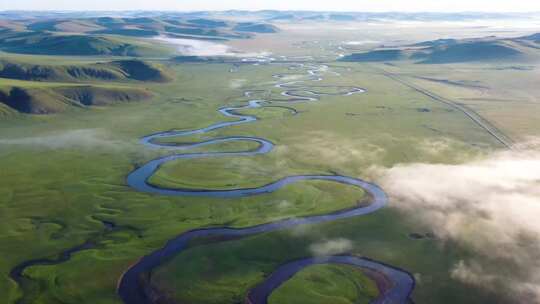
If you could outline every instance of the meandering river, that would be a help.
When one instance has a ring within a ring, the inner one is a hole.
[[[172,196],[196,196],[229,198],[259,195],[273,192],[289,184],[307,180],[321,180],[345,184],[363,189],[372,199],[369,205],[362,205],[328,214],[281,220],[245,228],[232,228],[226,227],[197,229],[185,232],[167,242],[165,246],[142,258],[128,269],[119,280],[118,293],[125,304],[147,304],[151,302],[140,278],[173,256],[187,249],[190,240],[212,236],[218,241],[233,238],[245,237],[267,232],[285,229],[307,224],[328,222],[348,218],[367,215],[378,210],[386,205],[389,200],[383,190],[376,185],[357,178],[338,175],[303,175],[289,176],[259,187],[227,190],[183,189],[166,189],[150,184],[147,180],[164,164],[174,160],[225,157],[246,157],[269,153],[275,144],[263,138],[238,136],[225,137],[194,143],[178,145],[160,143],[159,139],[176,138],[205,133],[222,128],[254,122],[258,119],[254,116],[239,114],[240,110],[271,106],[280,103],[311,102],[316,101],[323,95],[335,95],[348,96],[365,92],[362,88],[353,87],[308,85],[307,83],[321,81],[324,73],[328,71],[328,67],[323,65],[313,66],[299,65],[295,69],[304,69],[306,73],[301,80],[289,81],[280,80],[286,78],[285,74],[273,75],[277,80],[275,87],[284,90],[280,93],[287,100],[267,100],[253,99],[242,106],[218,108],[220,114],[237,120],[217,123],[203,128],[184,131],[165,131],[143,137],[140,142],[147,147],[172,149],[177,153],[153,160],[136,169],[127,176],[128,185],[141,192]],[[302,269],[314,264],[331,263],[349,265],[367,270],[380,287],[380,296],[372,303],[408,303],[415,283],[413,278],[408,272],[367,258],[345,255],[312,258],[310,257],[282,265],[263,282],[248,293],[246,301],[251,304],[266,304],[270,293]],[[246,151],[224,152],[180,153],[184,151],[218,143],[250,141],[259,145],[256,149]],[[314,91],[323,88],[329,88],[336,91],[328,93]],[[244,95],[248,97],[257,92],[246,91]],[[391,283],[384,285],[381,280]]]

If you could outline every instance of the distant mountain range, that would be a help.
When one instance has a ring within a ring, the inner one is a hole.
[[[120,18],[131,18],[135,17],[152,18],[208,18],[231,17],[248,17],[259,20],[277,21],[290,20],[309,20],[350,21],[389,20],[444,21],[460,21],[484,19],[517,19],[540,18],[540,12],[524,13],[509,13],[475,12],[444,13],[434,12],[335,12],[313,11],[290,11],[268,10],[255,11],[233,10],[226,11],[206,11],[192,12],[170,11],[109,11],[83,11],[79,12],[73,11],[66,12],[62,11],[0,11],[0,19],[21,20],[21,19],[68,18],[93,18],[105,16]]]
[[[216,19],[183,17],[184,18],[174,18],[166,15],[157,17],[112,17],[108,16],[92,17],[59,17],[55,15],[47,17],[27,17],[23,19],[7,18],[8,13],[0,13],[0,28],[21,31],[41,31],[98,34],[112,34],[128,36],[150,36],[174,34],[227,38],[249,38],[251,33],[270,33],[277,32],[278,28],[269,24],[258,22],[235,22]]]
[[[264,22],[237,22],[197,17],[174,18],[170,17],[112,17],[108,16],[84,18],[60,18],[53,13],[49,17],[22,19],[2,19],[0,15],[0,50],[14,53],[56,55],[74,55],[78,56],[97,55],[128,56],[161,56],[165,50],[160,50],[158,45],[135,39],[128,39],[132,37],[153,37],[162,36],[172,38],[212,40],[246,39],[258,34],[274,33],[279,31],[278,27]]]

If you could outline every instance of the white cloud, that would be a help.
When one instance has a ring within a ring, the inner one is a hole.
[[[311,253],[316,256],[325,256],[338,254],[343,253],[349,251],[353,248],[353,244],[350,240],[343,238],[339,238],[335,239],[327,240],[312,244],[309,248]]]
[[[186,56],[225,56],[247,58],[251,60],[269,60],[266,57],[271,55],[271,53],[265,51],[257,53],[245,53],[235,50],[229,46],[222,43],[193,39],[173,38],[162,36],[151,38],[151,39],[176,46],[179,53]]]
[[[370,44],[375,44],[380,43],[380,41],[370,40],[361,40],[357,41],[348,41],[344,42],[345,45],[356,46]]]
[[[237,89],[242,87],[247,81],[247,79],[231,79],[229,84],[230,88]]]
[[[538,218],[540,211],[540,151],[536,142],[521,150],[497,152],[478,160],[456,165],[418,163],[398,165],[388,169],[377,169],[378,181],[391,197],[391,206],[398,208],[435,232],[440,239],[454,242],[475,253],[474,257],[458,263],[451,272],[452,277],[468,283],[492,288],[507,287],[515,296],[540,299],[540,222]],[[445,146],[436,144],[429,147],[436,151]]]
[[[183,55],[190,56],[230,56],[234,54],[229,46],[219,43],[201,40],[189,39],[170,38],[161,36],[159,37],[151,38],[159,41],[174,45],[177,47],[179,53]]]
[[[46,135],[7,139],[0,139],[0,146],[28,146],[33,147],[54,149],[71,147],[92,148],[100,149],[109,148],[117,148],[124,145],[125,143],[115,140],[109,139],[105,131],[100,129],[79,129],[53,133]]]

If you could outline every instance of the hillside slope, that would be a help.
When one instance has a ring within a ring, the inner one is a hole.
[[[155,47],[149,44],[144,44],[115,38],[96,35],[83,35],[79,34],[67,35],[62,35],[52,34],[48,32],[10,32],[0,35],[0,49],[6,52],[28,54],[53,55],[85,56],[94,55],[121,56],[130,56],[137,57],[149,55],[163,54],[163,50]]]
[[[196,39],[200,36],[205,37],[215,37],[227,39],[246,38],[250,37],[249,33],[270,33],[278,31],[277,27],[268,23],[260,22],[238,22],[200,17],[178,17],[172,18],[166,14],[162,16],[144,17],[124,17],[70,18],[47,18],[43,20],[30,19],[20,21],[15,28],[12,23],[0,24],[0,29],[16,29],[20,32],[47,33],[77,34],[112,35],[132,37],[170,36],[176,34],[189,35]]]
[[[44,81],[79,82],[84,81],[115,81],[132,80],[143,81],[164,82],[172,79],[162,67],[137,60],[122,60],[105,63],[81,65],[46,65],[28,64],[16,61],[0,60],[0,78],[16,79],[21,80]]]
[[[235,31],[241,32],[262,33],[275,33],[279,31],[278,28],[270,24],[261,23],[245,22],[244,23],[240,23],[236,25],[233,29]]]
[[[536,35],[514,38],[513,39],[492,37],[460,40],[450,39],[440,39],[431,41],[427,41],[396,48],[380,49],[359,53],[355,53],[342,57],[340,61],[359,62],[378,62],[404,60],[413,60],[417,63],[428,64],[436,64],[491,61],[506,61],[525,60],[531,55],[537,53],[538,46],[532,45],[538,37],[538,33]]]
[[[60,86],[54,86],[38,87],[32,86],[28,87],[20,86],[0,86],[0,102],[11,109],[20,113],[33,114],[49,114],[62,112],[72,107],[79,107],[101,105],[99,106],[121,103],[145,100],[153,96],[149,91],[135,88],[114,88],[102,86],[92,86],[88,85],[74,86]]]
[[[523,53],[512,46],[496,41],[482,41],[478,42],[474,41],[472,42],[460,43],[433,47],[425,53],[423,52],[414,53],[412,58],[417,59],[421,59],[420,63],[454,63],[476,61],[503,60],[517,58]]]

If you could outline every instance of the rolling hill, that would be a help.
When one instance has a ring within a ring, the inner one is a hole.
[[[0,35],[0,50],[13,53],[51,55],[63,55],[80,56],[97,55],[120,56],[132,56],[136,57],[150,55],[166,54],[165,50],[149,44],[145,44],[116,38],[94,35],[73,34],[65,35],[52,34],[48,32],[10,32]]]
[[[268,24],[262,23],[244,22],[236,25],[233,29],[235,31],[241,32],[262,33],[274,33],[278,32],[278,28],[275,26]]]
[[[180,18],[171,18],[165,15],[164,16],[148,17],[106,17],[84,18],[53,18],[42,20],[22,20],[18,22],[18,32],[24,32],[24,31],[44,34],[47,33],[111,35],[134,37],[168,36],[172,34],[192,35],[194,39],[200,36],[208,36],[232,39],[241,39],[251,37],[245,33],[267,33],[276,32],[278,29],[271,24],[259,22],[235,22],[216,19],[202,18],[191,18],[187,16]],[[5,29],[13,29],[12,22],[6,23],[0,23],[0,30]]]
[[[114,104],[147,100],[153,96],[152,92],[135,86],[140,82],[162,82],[169,81],[171,77],[166,69],[161,66],[137,60],[119,60],[101,63],[64,65],[60,64],[43,65],[24,63],[19,61],[0,59],[0,108],[1,116],[9,116],[14,113],[37,114],[49,114],[63,112],[75,107],[82,108],[90,106],[104,106]]]
[[[196,18],[198,19],[193,19],[187,20],[188,23],[196,25],[201,26],[212,28],[217,28],[226,27],[229,25],[225,22],[220,20],[215,20],[203,18]]]
[[[532,45],[539,36],[536,34],[528,36],[515,38],[501,38],[491,37],[459,40],[453,39],[440,39],[431,41],[427,41],[396,48],[376,49],[370,51],[359,53],[353,53],[340,59],[341,61],[358,62],[377,62],[404,60],[412,60],[417,63],[428,64],[436,64],[489,61],[526,60],[533,49],[539,48],[535,45]]]
[[[329,14],[328,17],[329,20],[338,21],[353,21],[357,19],[354,15],[346,14]]]
[[[421,60],[420,63],[454,63],[476,61],[503,60],[517,58],[523,53],[511,45],[496,41],[473,41],[471,42],[459,43],[447,45],[437,46],[430,49],[426,52],[418,52],[414,53],[412,58]]]
[[[86,85],[68,86],[64,85],[52,86],[34,86],[36,85],[24,86],[27,84],[21,83],[21,85],[4,85],[0,84],[0,102],[11,109],[20,113],[31,114],[49,114],[62,112],[72,107],[99,106],[109,105],[119,103],[132,102],[146,100],[153,96],[151,92],[142,89],[123,87],[113,87],[90,85]]]
[[[121,60],[104,63],[80,65],[47,65],[29,64],[20,62],[4,60],[0,60],[0,78],[36,81],[53,81],[70,82],[93,81],[119,81],[132,80],[143,81],[164,82],[172,79],[169,75],[162,67],[137,60]]]
[[[527,40],[535,42],[540,44],[540,33],[536,33],[531,35],[519,37],[518,39],[523,40]]]

